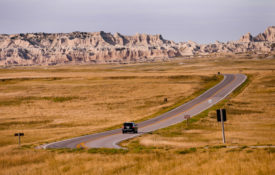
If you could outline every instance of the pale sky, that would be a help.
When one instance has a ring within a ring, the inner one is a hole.
[[[125,35],[132,35],[136,33],[162,34],[165,39],[173,40],[177,42],[191,40],[200,43],[205,43],[214,42],[217,40],[222,41],[237,40],[242,35],[249,32],[255,35],[263,31],[269,26],[275,25],[275,0],[0,0],[0,34],[6,33],[8,34],[17,33],[48,32],[46,33],[60,32],[64,33],[76,31],[91,32],[102,31],[114,33],[118,32]]]

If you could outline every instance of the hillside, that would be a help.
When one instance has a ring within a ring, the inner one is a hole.
[[[275,171],[275,124],[275,100],[275,59],[240,59],[236,57],[220,58],[210,58],[176,59],[164,64],[160,62],[126,65],[66,65],[43,67],[45,66],[13,67],[6,69],[1,69],[0,96],[0,175],[45,175],[60,174],[73,175],[77,174],[98,175],[128,175],[129,173],[141,175],[165,175],[170,174],[177,175],[226,174],[273,175]],[[120,128],[125,121],[138,121],[154,117],[192,99],[222,80],[213,75],[219,71],[223,73],[245,73],[249,78],[245,85],[216,106],[194,117],[187,126],[185,122],[132,139],[123,143],[129,150],[103,149],[36,149],[37,146],[47,143],[108,130],[112,128]],[[226,144],[222,144],[221,125],[216,120],[216,108],[226,108],[228,113],[225,125]],[[22,131],[25,135],[21,141],[21,148],[18,147],[18,138],[12,134]],[[164,103],[164,97],[169,100]]]

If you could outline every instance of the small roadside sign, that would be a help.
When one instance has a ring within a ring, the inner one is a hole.
[[[226,110],[224,109],[218,109],[216,110],[217,116],[217,121],[220,122],[222,121],[222,118],[224,123],[227,119],[226,116]]]
[[[14,136],[24,136],[24,133],[15,133]]]
[[[186,120],[186,125],[188,126],[189,121],[190,117],[190,115],[185,115],[184,117]]]
[[[24,136],[24,133],[15,133],[14,136],[18,136],[18,143],[20,147],[21,138],[20,140],[21,135],[22,136]]]

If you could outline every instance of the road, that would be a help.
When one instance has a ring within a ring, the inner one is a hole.
[[[138,123],[139,129],[139,133],[135,134],[122,134],[121,128],[99,133],[73,138],[48,144],[41,146],[45,149],[50,148],[121,148],[118,144],[122,141],[153,131],[170,126],[185,120],[184,117],[186,115],[194,116],[205,110],[209,108],[223,99],[239,86],[245,81],[247,77],[242,74],[224,74],[224,79],[220,83],[208,90],[204,93],[196,98],[168,112],[154,118]]]

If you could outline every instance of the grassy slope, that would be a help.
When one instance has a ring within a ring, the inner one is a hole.
[[[117,127],[126,120],[134,121],[141,120],[161,109],[169,107],[181,98],[190,96],[205,80],[196,75],[182,76],[182,72],[172,71],[159,72],[154,70],[147,72],[140,70],[139,66],[131,68],[128,70],[116,70],[109,74],[109,68],[104,67],[98,70],[97,66],[92,66],[85,69],[79,67],[79,72],[74,72],[75,67],[71,67],[61,70],[55,73],[54,69],[46,71],[42,69],[42,74],[40,69],[29,70],[36,78],[22,78],[22,76],[28,76],[29,72],[18,70],[12,74],[7,70],[7,77],[17,77],[14,79],[8,79],[0,81],[0,112],[1,116],[0,131],[0,141],[1,145],[5,145],[16,144],[16,140],[10,137],[10,133],[20,130],[30,136],[24,140],[28,143],[37,144],[100,131],[112,127]],[[168,103],[162,103],[165,97],[169,99]],[[72,72],[67,72],[68,68],[72,68]],[[1,76],[4,76],[6,72],[2,72]],[[166,66],[162,69],[167,70]]]
[[[103,149],[77,150],[38,150],[30,149],[28,143],[22,149],[16,148],[15,141],[2,146],[3,138],[0,149],[0,174],[116,174],[127,174],[131,172],[138,174],[258,174],[272,174],[274,171],[274,148],[268,148],[263,149],[255,148],[249,148],[248,145],[274,145],[274,101],[274,60],[208,60],[200,59],[198,60],[183,60],[184,64],[173,63],[169,63],[165,65],[149,65],[130,67],[126,68],[128,73],[132,71],[141,71],[147,75],[153,71],[169,73],[175,72],[196,77],[210,75],[219,71],[227,73],[235,73],[242,72],[250,75],[250,81],[246,87],[226,100],[219,104],[219,106],[225,106],[229,113],[226,125],[227,146],[240,146],[237,148],[225,148],[221,143],[220,125],[215,120],[215,112],[210,110],[197,116],[190,126],[187,128],[184,123],[177,125],[137,138],[125,143],[130,149],[127,151],[123,150]],[[54,102],[50,100],[42,100],[55,104],[65,104],[70,101],[60,102]],[[12,129],[3,129],[2,133],[14,132]],[[153,103],[147,103],[137,110],[145,110],[147,105]],[[167,107],[176,102],[179,98],[175,97]],[[42,129],[33,127],[35,133]],[[159,108],[153,108],[152,111],[160,110],[163,106]],[[67,130],[61,130],[59,134],[63,134]],[[183,86],[186,79],[181,81]],[[35,143],[31,139],[29,143]],[[4,121],[2,117],[0,122]]]

